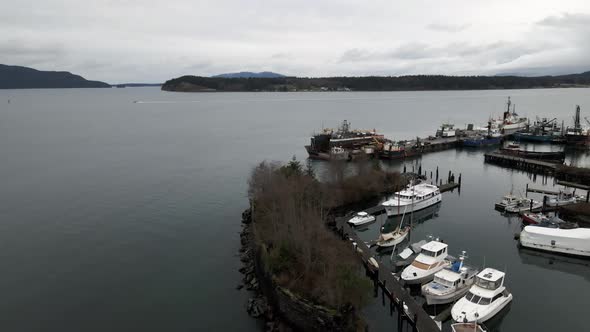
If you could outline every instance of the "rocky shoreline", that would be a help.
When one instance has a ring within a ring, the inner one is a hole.
[[[246,311],[252,317],[264,321],[265,331],[296,331],[300,330],[309,331],[356,331],[360,325],[363,331],[366,327],[352,306],[347,306],[337,311],[315,304],[303,298],[276,284],[271,276],[264,271],[259,254],[253,241],[252,230],[251,210],[247,209],[242,214],[242,230],[240,234],[240,259],[243,265],[239,271],[243,274],[242,283],[237,286],[237,290],[246,289],[254,294],[247,302]]]
[[[243,265],[239,271],[243,274],[242,283],[235,287],[239,290],[245,288],[253,293],[253,296],[249,298],[246,309],[247,313],[253,318],[265,321],[265,331],[269,332],[278,331],[291,331],[291,329],[274,314],[273,308],[269,303],[268,299],[261,290],[258,277],[256,273],[254,249],[252,245],[251,228],[251,210],[247,209],[242,214],[242,230],[240,233],[240,260]]]

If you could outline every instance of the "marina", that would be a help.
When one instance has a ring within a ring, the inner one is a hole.
[[[7,177],[4,187],[4,230],[2,237],[11,278],[4,289],[4,313],[10,317],[30,316],[31,320],[1,322],[5,330],[34,330],[40,318],[72,312],[85,321],[96,321],[95,330],[111,330],[114,323],[127,329],[164,330],[201,326],[207,329],[259,331],[262,324],[246,315],[250,292],[235,289],[240,280],[237,236],[241,214],[247,206],[245,181],[253,165],[263,160],[306,160],[307,152],[301,147],[310,142],[304,134],[321,121],[339,123],[344,117],[359,127],[376,127],[378,133],[391,137],[428,137],[440,123],[448,122],[448,110],[452,110],[458,124],[488,117],[505,100],[506,90],[423,92],[320,94],[288,93],[166,94],[150,88],[104,89],[93,95],[75,88],[65,100],[50,90],[13,92],[1,140],[7,161],[0,166]],[[520,216],[499,214],[492,206],[514,185],[516,195],[527,186],[557,192],[562,186],[521,171],[483,162],[485,150],[453,147],[402,160],[377,160],[384,167],[398,171],[420,169],[428,175],[427,183],[435,183],[437,166],[443,202],[414,213],[412,232],[395,250],[367,249],[378,265],[398,274],[396,256],[409,243],[416,243],[433,235],[442,238],[456,257],[465,249],[469,254],[467,264],[480,268],[490,267],[508,271],[506,284],[515,297],[506,315],[485,323],[489,331],[585,331],[585,300],[578,295],[590,286],[590,267],[583,261],[549,252],[519,248],[513,236],[521,230]],[[582,104],[582,113],[590,101],[586,89],[510,90],[513,100],[518,100],[517,113],[571,119],[570,101]],[[392,316],[378,285],[378,297],[371,298],[362,313],[371,331],[402,331],[397,328],[398,307],[394,304]],[[382,213],[373,221],[355,230],[357,240],[367,242],[377,239],[382,225],[393,231],[402,216],[388,218]],[[395,277],[381,276],[390,292],[423,308],[425,299],[389,284]],[[590,166],[588,153],[567,151],[565,164],[581,167]],[[312,165],[319,178],[328,179],[332,174],[329,163],[313,159]],[[34,155],[43,155],[61,166],[50,171],[40,163],[32,163]],[[437,304],[436,310],[427,306],[423,317],[439,315],[448,308]],[[561,145],[529,144],[528,149],[560,149]],[[46,328],[56,330],[65,328],[58,321],[47,320]],[[392,109],[411,109],[403,122]],[[114,124],[140,122],[133,132]],[[216,319],[219,310],[226,310],[231,320]],[[455,184],[446,185],[449,170],[455,173]],[[223,145],[226,152],[212,155],[212,147]],[[70,322],[73,329],[88,329],[83,323]],[[84,103],[84,110],[70,104],[73,99]],[[35,294],[61,294],[60,300]],[[451,322],[443,320],[443,331],[450,331]],[[413,329],[404,317],[403,331]],[[583,185],[577,176],[566,181]],[[123,290],[121,285],[136,285],[132,290]],[[354,211],[370,212],[364,205]],[[201,285],[204,291],[194,292],[195,285]],[[53,282],[30,283],[41,278]],[[410,215],[405,216],[403,225],[409,225]],[[19,204],[26,193],[27,205]],[[37,144],[25,144],[35,137]],[[357,162],[346,163],[353,170]],[[459,193],[459,172],[463,178]],[[164,310],[174,304],[178,310]],[[55,240],[66,246],[58,249]],[[150,282],[140,282],[147,274]],[[105,296],[112,300],[106,307]]]
[[[413,231],[412,223],[403,225],[407,215],[442,203],[442,186],[427,185],[429,172],[425,172],[424,183],[411,184],[376,206],[364,211],[371,214],[382,214],[388,219],[397,217],[401,219],[394,229],[385,233],[383,225],[377,239],[359,244],[360,238],[349,237],[354,246],[363,256],[373,246],[378,248],[377,253],[384,251],[398,254],[391,272],[404,288],[419,285],[425,306],[433,306],[451,303],[445,312],[436,316],[428,316],[439,326],[451,316],[455,324],[450,328],[454,331],[460,330],[469,324],[475,329],[483,329],[483,325],[477,324],[490,320],[505,308],[510,306],[512,295],[504,285],[505,272],[487,267],[482,271],[476,268],[464,266],[465,252],[457,260],[448,254],[448,244],[435,240],[413,244],[403,244]],[[539,143],[566,143],[563,127],[556,126],[555,119],[537,121],[531,129],[525,118],[517,117],[509,98],[503,120],[489,120],[486,134],[481,130],[470,131],[470,135],[466,135],[464,131],[456,130],[452,124],[444,123],[434,137],[426,138],[446,147],[441,149],[500,145],[498,151],[484,153],[484,162],[524,171],[530,174],[541,174],[545,183],[550,176],[581,181],[580,170],[569,170],[563,165],[567,158],[566,151],[539,151],[522,149],[518,141],[522,140]],[[524,194],[543,194],[542,200],[509,194],[494,206],[505,214],[519,215],[522,219],[523,228],[518,238],[518,247],[564,254],[582,256],[587,255],[586,245],[576,241],[590,242],[588,235],[575,224],[544,214],[551,211],[558,213],[561,207],[582,202],[590,195],[590,190],[583,195],[577,195],[570,189],[551,190],[529,187],[527,182]],[[414,141],[396,142],[385,140],[380,153],[372,156],[390,160],[421,156],[425,153],[423,140],[418,138]],[[371,256],[366,259],[368,269],[378,273],[384,268],[375,257]],[[419,320],[417,315],[414,320],[408,319],[409,324],[418,330]],[[588,189],[584,184],[567,182],[573,186]],[[517,140],[504,146],[503,142],[509,139]],[[407,305],[403,311],[408,314]],[[554,183],[564,181],[555,179]],[[340,235],[344,232],[340,226]],[[549,241],[542,238],[554,238]],[[348,232],[343,237],[351,236]]]

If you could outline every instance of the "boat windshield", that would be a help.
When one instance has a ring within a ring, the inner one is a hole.
[[[421,250],[423,251],[419,252],[424,255],[432,257],[436,257],[437,255],[437,253],[435,252],[424,249]]]
[[[436,276],[435,275],[434,280],[435,282],[441,285],[443,285],[449,287],[453,286],[455,284],[447,280],[440,278]]]
[[[502,284],[503,278],[503,277],[495,281],[490,281],[483,279],[479,277],[476,277],[476,279],[475,284],[480,287],[486,289],[490,290],[494,290],[498,288]]]
[[[471,302],[475,304],[484,305],[488,305],[491,303],[491,299],[486,297],[481,297],[472,293],[469,290],[468,292],[465,296],[466,299]]]

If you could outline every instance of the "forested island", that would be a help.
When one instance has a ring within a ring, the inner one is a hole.
[[[31,68],[19,66],[12,66],[0,64],[0,89],[22,89],[45,88],[110,88],[112,85],[98,81],[90,81],[78,75],[63,71],[42,71]]]
[[[184,76],[169,80],[162,85],[162,90],[168,91],[191,92],[236,91],[391,91],[414,90],[468,90],[491,89],[518,89],[541,88],[576,87],[590,87],[590,71],[584,73],[555,76],[526,77],[520,76],[454,76],[432,75],[390,76],[340,77],[310,78],[302,77],[252,78],[232,78],[216,77]]]

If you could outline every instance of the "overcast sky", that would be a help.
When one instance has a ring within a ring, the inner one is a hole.
[[[0,0],[0,63],[28,66],[44,70],[68,70],[88,78],[114,83],[127,82],[162,82],[170,78],[186,74],[207,76],[220,73],[239,71],[271,71],[297,76],[442,74],[485,74],[508,73],[547,74],[590,71],[590,0],[396,0],[313,0],[244,0],[240,1],[220,0],[208,1],[186,0],[36,0]]]

